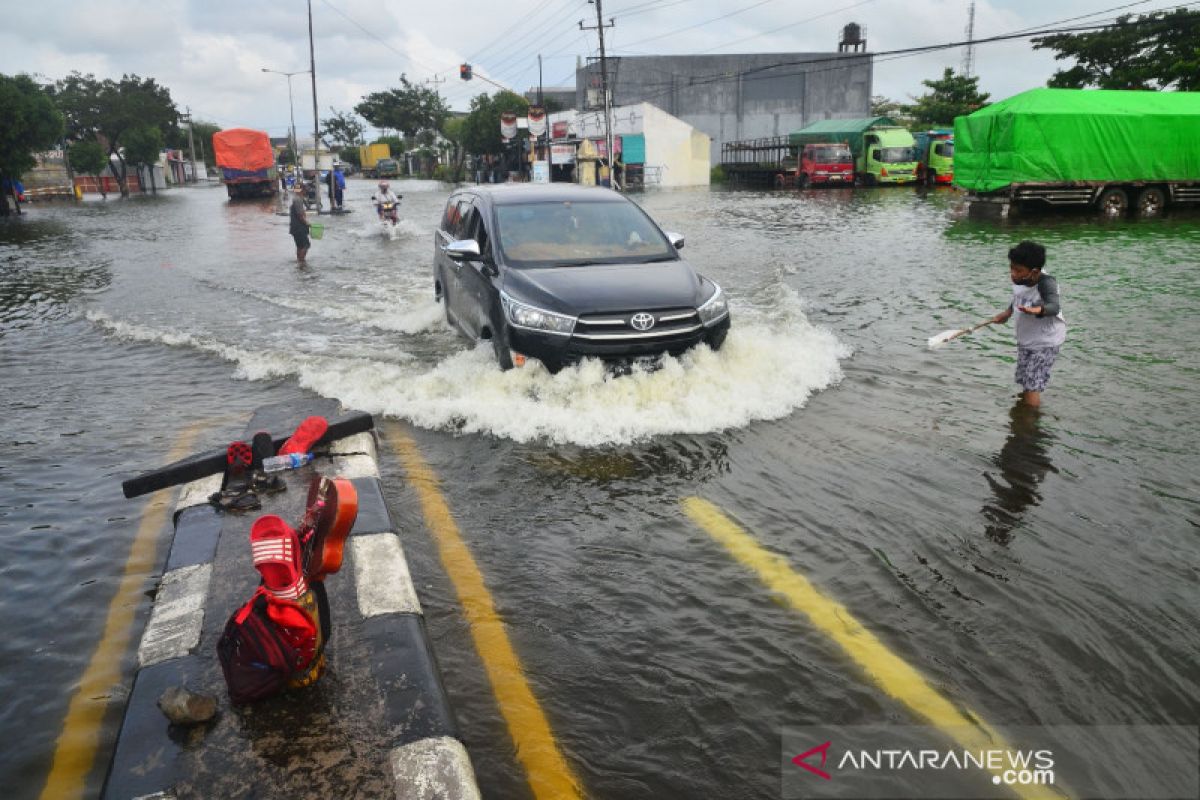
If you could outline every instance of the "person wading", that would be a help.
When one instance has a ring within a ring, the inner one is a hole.
[[[309,230],[304,199],[305,192],[302,184],[297,183],[294,190],[290,211],[290,224],[289,231],[295,242],[297,250],[296,255],[298,263],[305,263],[307,253],[310,247]]]

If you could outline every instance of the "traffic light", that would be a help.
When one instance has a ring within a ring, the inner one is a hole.
[[[460,64],[460,78],[463,80],[472,80],[472,66],[467,63]]]

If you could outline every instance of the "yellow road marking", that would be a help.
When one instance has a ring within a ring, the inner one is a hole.
[[[812,623],[839,646],[885,692],[937,727],[962,747],[973,751],[1008,748],[1001,735],[972,712],[962,710],[940,694],[910,665],[892,652],[841,604],[825,596],[782,558],[768,551],[713,503],[698,497],[689,497],[682,500],[684,513],[728,550],[735,559],[755,572],[767,587],[786,599],[793,608],[807,616]],[[1009,788],[1023,798],[1062,797],[1048,788],[1015,785]]]
[[[158,538],[166,523],[172,488],[155,491],[145,507],[117,590],[111,601],[103,633],[92,657],[69,704],[62,731],[57,740],[52,765],[40,797],[44,800],[59,800],[82,797],[99,747],[103,719],[107,711],[112,689],[122,681],[121,665],[133,633],[134,617],[143,600],[143,588],[156,563]],[[207,420],[192,425],[179,437],[168,457],[169,463],[188,455],[200,430],[211,422]]]
[[[522,666],[506,634],[503,621],[495,608],[482,574],[462,537],[448,505],[439,488],[439,480],[427,463],[413,440],[396,425],[388,427],[387,437],[419,496],[426,523],[434,536],[444,568],[452,581],[469,624],[473,640],[482,660],[494,693],[534,795],[541,800],[568,800],[582,797],[579,783],[560,752],[547,719],[525,678]]]

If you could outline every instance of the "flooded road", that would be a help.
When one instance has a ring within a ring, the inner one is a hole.
[[[330,219],[305,268],[296,266],[286,219],[270,204],[228,204],[221,189],[185,189],[119,203],[35,207],[25,220],[0,223],[0,383],[5,413],[0,464],[0,605],[8,634],[0,642],[0,726],[10,744],[0,754],[0,776],[14,798],[39,796],[68,705],[101,634],[145,500],[123,500],[119,481],[161,463],[182,429],[204,420],[203,448],[227,444],[255,406],[318,394],[378,415],[384,482],[404,524],[404,543],[448,690],[485,797],[533,796],[455,584],[393,443],[411,438],[433,471],[565,760],[588,797],[779,797],[781,738],[787,728],[821,724],[922,723],[909,706],[752,563],[760,548],[858,621],[941,694],[993,725],[1195,723],[1200,716],[1200,630],[1196,407],[1200,229],[1196,215],[1141,222],[1064,217],[999,225],[965,220],[955,193],[906,189],[793,193],[665,191],[635,197],[663,227],[687,235],[686,258],[727,290],[735,317],[727,346],[614,380],[593,363],[550,376],[536,369],[497,372],[488,347],[472,349],[447,326],[431,287],[432,241],[448,186],[402,181],[402,225],[384,232],[369,209],[370,183],[350,181],[347,216]],[[1014,407],[1012,328],[987,329],[930,353],[926,337],[994,315],[1009,301],[1006,249],[1024,237],[1045,243],[1070,330],[1039,416]],[[105,716],[101,750],[89,784],[98,790],[133,663],[127,655],[124,685],[86,699]],[[713,508],[749,539],[730,539],[695,509]],[[150,603],[136,596],[138,633]]]

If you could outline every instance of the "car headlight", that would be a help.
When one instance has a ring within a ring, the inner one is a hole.
[[[719,285],[714,284],[716,290],[712,296],[699,307],[698,314],[702,324],[707,326],[718,321],[728,315],[729,311],[727,302],[722,289]]]
[[[560,335],[571,335],[576,322],[576,318],[556,313],[520,302],[502,292],[501,300],[505,315],[509,323],[513,326],[543,332]]]

